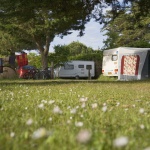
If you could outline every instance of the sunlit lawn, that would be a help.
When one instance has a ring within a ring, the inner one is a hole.
[[[14,81],[6,80],[0,80],[0,150],[69,150],[114,150],[118,149],[129,150],[150,150],[150,81],[125,82],[111,81],[85,81],[87,80],[74,81],[66,80],[54,81],[12,80]]]

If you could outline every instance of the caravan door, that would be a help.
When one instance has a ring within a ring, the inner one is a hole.
[[[129,80],[133,80],[137,79],[138,75],[139,69],[140,56],[135,54],[131,54],[129,55],[123,55],[121,58],[121,66],[120,75],[120,79]]]

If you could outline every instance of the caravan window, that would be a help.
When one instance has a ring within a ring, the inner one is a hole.
[[[92,69],[92,65],[86,65],[86,68],[87,70]]]
[[[112,61],[116,61],[118,58],[118,56],[116,55],[112,55]]]
[[[70,70],[74,69],[74,65],[66,64],[64,65],[64,69],[69,70]]]
[[[78,65],[78,68],[84,68],[84,65]]]

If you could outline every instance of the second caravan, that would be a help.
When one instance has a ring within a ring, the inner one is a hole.
[[[102,72],[104,76],[114,76],[118,77],[118,80],[139,80],[143,79],[150,78],[150,48],[142,48],[124,47],[120,47],[115,49],[105,50],[103,53],[103,57]]]
[[[58,73],[58,77],[63,78],[77,78],[75,79],[84,78],[88,78],[90,76],[92,79],[95,75],[95,65],[94,61],[83,61],[75,60],[73,61],[69,61],[64,63],[60,68]]]

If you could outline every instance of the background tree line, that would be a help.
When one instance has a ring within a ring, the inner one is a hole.
[[[107,38],[104,42],[104,46],[103,49],[109,49],[123,46],[126,47],[141,47],[145,48],[150,47],[150,11],[141,11],[141,6],[138,5],[142,3],[139,1],[138,1],[133,3],[132,4],[132,5],[123,10],[118,11],[117,17],[115,18],[113,18],[111,11],[108,11],[104,17],[104,24],[103,31],[107,31],[106,32],[105,36],[107,36]],[[149,5],[148,1],[147,0],[147,5]]]

